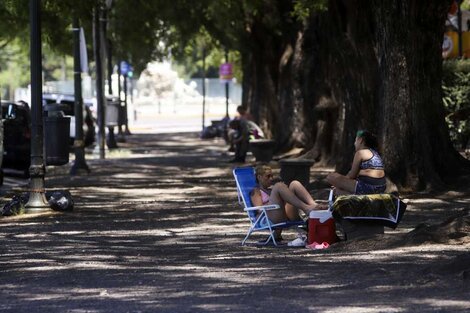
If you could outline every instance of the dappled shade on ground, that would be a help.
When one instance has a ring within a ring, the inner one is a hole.
[[[429,311],[462,312],[469,308],[469,243],[468,191],[458,190],[450,194],[407,195],[408,209],[397,230],[387,230],[383,237],[337,243],[327,250],[313,251],[303,248],[240,246],[249,222],[237,201],[236,188],[226,156],[221,156],[227,148],[221,140],[200,141],[196,134],[132,135],[118,152],[109,155],[109,159],[88,161],[92,171],[90,175],[69,178],[67,167],[51,169],[48,173],[47,188],[69,189],[75,199],[75,210],[71,212],[0,218],[0,286],[3,297],[0,307],[1,312],[84,312],[157,312],[254,312],[425,312]],[[320,182],[326,170],[313,168],[312,175],[315,196],[323,198],[328,187]],[[285,234],[286,240],[295,238],[294,232]]]

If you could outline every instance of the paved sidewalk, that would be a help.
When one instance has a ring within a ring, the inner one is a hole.
[[[118,151],[109,153],[106,160],[91,159],[87,161],[93,172],[89,175],[69,178],[67,167],[53,169],[48,173],[47,184],[48,189],[68,189],[75,199],[75,211],[68,213],[49,212],[45,214],[0,218],[0,312],[331,312],[463,312],[470,307],[468,279],[462,278],[461,271],[439,273],[439,269],[452,259],[468,257],[468,245],[398,246],[384,247],[377,243],[374,249],[361,249],[361,244],[340,244],[325,251],[311,251],[303,248],[239,246],[248,225],[244,214],[238,204],[230,166],[222,155],[227,148],[221,140],[200,141],[195,133],[167,134],[137,134],[127,137],[128,141]],[[404,222],[403,227],[413,228],[413,222]],[[296,233],[287,233],[286,238],[293,238]],[[408,214],[418,214],[416,209]]]

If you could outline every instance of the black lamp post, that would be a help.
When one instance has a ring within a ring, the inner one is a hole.
[[[109,95],[113,95],[112,77],[113,71],[112,52],[112,43],[110,39],[108,39],[110,38],[106,39],[107,51],[107,66],[108,86],[108,91]]]
[[[44,211],[51,208],[45,198],[45,186],[44,182],[45,172],[45,168],[43,148],[43,119],[42,96],[42,62],[40,10],[41,0],[30,0],[30,35],[31,87],[31,113],[32,117],[31,138],[31,164],[29,169],[30,177],[30,186],[29,199],[25,206],[25,212],[28,213]]]
[[[89,168],[85,161],[83,123],[83,106],[82,89],[81,70],[80,47],[80,30],[78,17],[77,19],[76,15],[73,19],[73,44],[74,66],[74,95],[75,101],[74,105],[75,121],[75,133],[74,148],[75,160],[71,168],[70,173],[72,176],[83,172],[88,173],[90,172]]]
[[[206,53],[206,49],[204,46],[202,49],[202,93],[203,97],[202,108],[202,131],[204,131],[205,121],[205,105],[206,91],[205,84],[206,76],[205,69]]]
[[[112,66],[111,45],[111,41],[107,37],[108,27],[108,11],[110,10],[111,2],[108,2],[109,6],[106,7],[106,10],[101,11],[102,15],[101,22],[102,23],[100,31],[101,31],[101,37],[106,57],[106,65],[107,73],[106,73],[108,84],[108,95],[112,100]],[[106,110],[106,116],[105,121],[108,132],[106,140],[106,144],[109,149],[113,149],[118,148],[114,134],[114,121],[107,119],[110,117],[115,117],[109,113],[114,113],[113,102],[109,102],[107,97],[105,102]]]
[[[125,127],[124,131],[125,135],[131,135],[128,124],[128,77],[127,72],[124,76],[123,74],[124,82],[123,81],[124,100],[124,123]]]
[[[461,58],[463,54],[462,35],[462,19],[461,4],[462,0],[457,0],[457,8],[458,8],[457,12],[458,30],[458,52],[459,58]]]
[[[105,113],[103,85],[103,75],[101,43],[100,28],[100,20],[101,10],[98,4],[94,9],[93,14],[93,39],[94,53],[96,73],[96,95],[97,101],[98,135],[99,155],[100,159],[105,159]]]
[[[225,84],[226,102],[226,116],[228,119],[229,115],[229,108],[228,110],[229,104],[229,81],[227,80]],[[228,55],[228,49],[225,49],[225,62],[227,63],[229,62]]]
[[[107,32],[105,31],[106,48],[107,54],[107,65],[108,71],[107,69],[108,79],[108,91],[109,95],[113,95],[112,82],[113,65],[112,60],[112,44],[111,40],[107,37]],[[111,11],[113,0],[106,0],[106,8],[109,13],[110,9]],[[105,27],[107,22],[106,20]]]
[[[118,130],[117,141],[120,142],[126,142],[125,135],[123,131],[122,127],[124,124],[124,109],[125,109],[123,100],[121,98],[122,91],[121,80],[122,75],[121,74],[121,61],[117,66],[118,87],[119,108],[118,117]]]

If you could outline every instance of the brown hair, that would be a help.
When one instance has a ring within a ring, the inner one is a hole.
[[[272,168],[270,166],[266,165],[258,165],[255,169],[256,182],[258,182],[258,175],[264,175],[266,172],[271,171],[272,173]]]

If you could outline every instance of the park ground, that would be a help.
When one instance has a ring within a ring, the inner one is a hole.
[[[65,189],[70,191],[75,202],[74,212],[53,212],[0,218],[0,312],[339,312],[470,312],[470,224],[469,217],[470,195],[468,177],[445,192],[401,195],[409,206],[397,230],[387,229],[383,236],[337,243],[326,250],[312,250],[283,246],[240,245],[249,225],[246,216],[237,202],[237,195],[226,145],[221,139],[200,140],[197,132],[159,133],[136,127],[116,151],[107,151],[107,158],[102,160],[93,155],[86,155],[91,174],[71,177],[67,174],[71,166],[48,168],[46,186],[48,190]],[[312,167],[310,190],[315,197],[325,199],[328,186],[322,180],[331,168]],[[2,189],[2,204],[28,187],[22,184]],[[294,231],[283,234],[287,240],[295,238]]]

